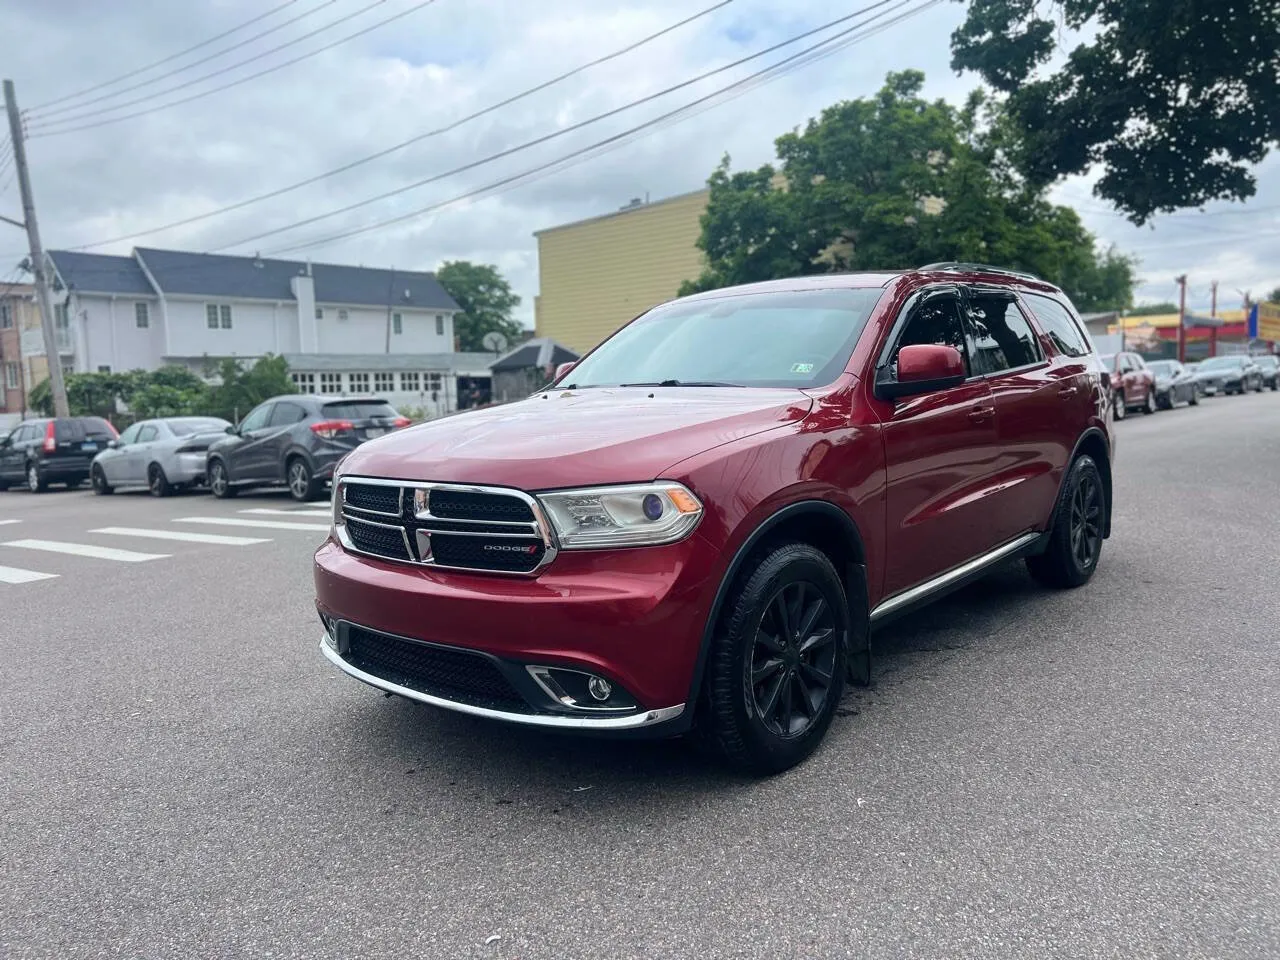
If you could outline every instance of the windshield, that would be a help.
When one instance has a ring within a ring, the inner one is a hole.
[[[704,385],[754,387],[812,387],[830,383],[842,373],[869,315],[883,293],[881,287],[750,294],[695,301],[679,301],[657,307],[618,332],[585,358],[567,378],[568,386],[580,388],[627,385]]]
[[[1231,369],[1243,366],[1244,360],[1239,357],[1218,357],[1208,359],[1202,362],[1199,367],[1200,370]]]
[[[1176,365],[1171,361],[1156,361],[1148,364],[1148,368],[1157,376],[1171,376],[1176,374]]]
[[[226,427],[230,425],[227,421],[216,418],[194,418],[190,419],[177,419],[166,421],[174,436],[188,436],[200,433],[213,433],[224,431]]]

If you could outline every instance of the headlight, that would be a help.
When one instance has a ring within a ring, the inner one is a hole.
[[[703,512],[702,504],[682,485],[670,481],[650,484],[592,488],[541,493],[538,497],[557,533],[561,550],[649,546],[673,543],[687,537],[698,524]]]

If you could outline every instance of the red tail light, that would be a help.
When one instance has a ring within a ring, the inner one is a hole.
[[[399,416],[393,422],[393,427],[398,428],[408,427],[412,422],[408,417]]]
[[[51,420],[47,425],[45,437],[43,443],[43,449],[45,453],[51,453],[56,452],[57,444],[55,433],[55,423]]]
[[[327,420],[311,424],[310,428],[313,433],[325,439],[332,439],[343,433],[348,433],[354,430],[353,424],[346,420]]]

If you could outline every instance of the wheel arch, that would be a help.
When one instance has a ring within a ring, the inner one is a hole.
[[[316,462],[314,456],[301,444],[294,442],[286,448],[279,462],[279,475],[281,480],[287,482],[288,476],[288,464],[295,459],[303,459],[314,476],[316,472]]]
[[[820,550],[830,558],[844,581],[850,616],[851,628],[849,657],[851,671],[856,682],[869,683],[870,663],[870,633],[865,541],[854,519],[843,509],[831,501],[807,498],[781,507],[758,524],[736,550],[721,579],[704,626],[687,702],[695,705],[690,714],[690,724],[696,719],[707,658],[714,635],[730,591],[743,565],[761,549],[781,542],[806,542]]]
[[[1106,505],[1103,534],[1104,538],[1110,538],[1112,521],[1113,481],[1110,445],[1104,432],[1099,427],[1090,427],[1077,441],[1060,484],[1058,495],[1054,502],[1055,508],[1060,501],[1070,472],[1070,466],[1082,455],[1088,455],[1095,461],[1102,476]]]

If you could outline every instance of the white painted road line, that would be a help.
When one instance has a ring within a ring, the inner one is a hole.
[[[248,527],[266,529],[327,532],[330,528],[330,524],[296,523],[277,521],[241,519],[236,518],[194,517],[176,518],[173,522],[184,523],[194,523],[214,525]]]
[[[243,514],[287,516],[301,518],[326,518],[330,516],[330,511],[326,509],[305,508],[301,509],[251,508],[238,511]]]
[[[35,539],[25,539],[6,542],[0,545],[35,550],[123,562],[141,562],[169,557],[165,554],[149,554],[85,544]]]
[[[5,519],[0,521],[0,525],[7,525],[20,523],[23,522],[19,519]]]
[[[56,578],[58,574],[51,574],[0,565],[0,583],[18,584]]]
[[[240,546],[272,542],[268,539],[262,538],[243,537],[183,531],[124,527],[109,527],[90,530],[89,533],[141,537],[175,541],[236,546]]]

